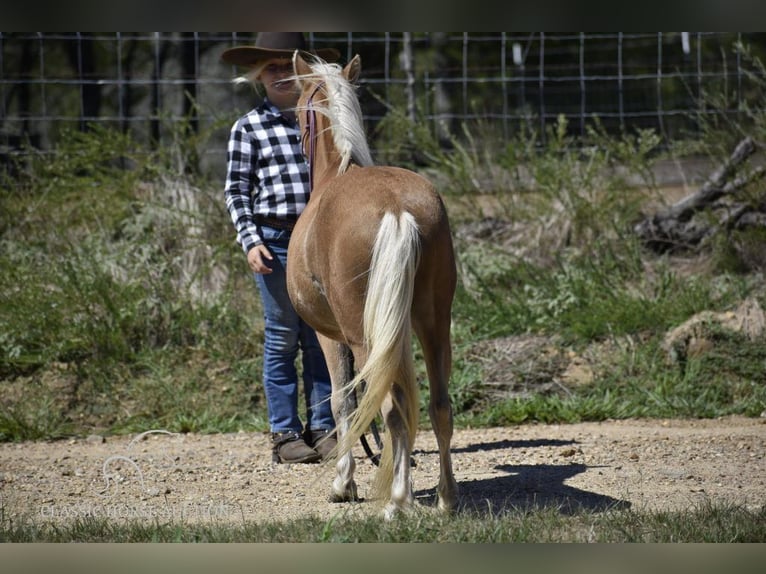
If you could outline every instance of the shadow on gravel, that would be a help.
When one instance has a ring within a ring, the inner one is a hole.
[[[452,454],[459,453],[468,453],[484,451],[526,448],[531,448],[551,446],[563,446],[576,444],[576,440],[546,439],[537,439],[533,440],[504,440],[492,442],[472,444],[464,447],[451,447]],[[415,449],[412,454],[439,454],[436,449],[431,450]]]
[[[598,512],[614,509],[630,509],[630,503],[609,496],[575,488],[564,483],[564,481],[588,469],[586,464],[546,465],[502,465],[494,467],[508,475],[460,483],[461,500],[460,511],[486,512],[495,515],[512,512],[550,508],[558,509],[562,514],[572,514],[583,511]]]
[[[573,514],[579,512],[602,512],[608,510],[630,508],[630,502],[566,485],[566,480],[591,468],[584,464],[572,463],[557,465],[544,464],[534,465],[498,465],[493,468],[501,474],[495,477],[472,480],[459,481],[460,499],[459,511],[499,516],[505,513],[553,508],[564,514]],[[468,453],[487,450],[530,447],[561,446],[577,443],[570,440],[541,440],[507,440],[490,443],[470,445],[452,451]],[[416,492],[415,496],[422,504],[435,505],[435,492],[431,489]]]
[[[485,443],[472,444],[465,447],[455,448],[451,451],[455,453],[466,453],[502,449],[510,449],[565,446],[578,443],[574,440],[548,439],[520,440],[505,440]]]

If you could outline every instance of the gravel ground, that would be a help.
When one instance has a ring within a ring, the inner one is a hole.
[[[554,505],[563,512],[578,508],[600,511],[614,507],[647,510],[688,508],[705,501],[737,503],[756,510],[766,503],[766,420],[735,417],[713,420],[635,420],[565,425],[533,425],[456,431],[453,443],[454,470],[461,490],[461,508],[496,513]],[[154,433],[136,437],[89,437],[85,439],[0,445],[0,507],[6,520],[25,516],[53,522],[88,516],[169,521],[252,521],[281,520],[312,515],[328,518],[340,514],[362,516],[379,511],[374,501],[336,505],[327,501],[333,468],[319,465],[274,465],[271,461],[267,434],[243,433],[208,435]],[[433,492],[439,476],[434,433],[422,429],[417,438],[413,476],[416,499],[425,506],[433,506]],[[362,498],[367,493],[374,468],[358,447],[356,476]]]

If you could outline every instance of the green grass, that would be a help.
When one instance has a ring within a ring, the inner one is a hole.
[[[380,518],[346,518],[341,516],[325,521],[313,517],[286,522],[218,522],[214,519],[198,523],[168,522],[161,518],[141,520],[113,520],[106,518],[79,518],[63,523],[4,518],[0,527],[0,542],[248,542],[269,543],[282,542],[321,543],[504,543],[598,542],[604,543],[761,542],[766,540],[766,510],[752,511],[736,505],[705,503],[684,511],[606,510],[600,513],[585,511],[566,513],[554,507],[537,510],[514,509],[502,514],[467,512],[448,517],[424,511],[386,523]]]
[[[636,349],[613,351],[608,370],[598,375],[591,384],[552,394],[538,394],[531,396],[491,402],[476,400],[470,409],[458,415],[458,422],[475,426],[499,426],[535,422],[551,423],[564,422],[569,423],[631,418],[713,418],[731,415],[758,417],[766,405],[766,348],[761,341],[750,341],[746,337],[725,333],[717,342],[716,350],[700,357],[689,358],[684,366],[667,364],[665,353],[650,341]]]
[[[455,143],[461,153],[443,154],[436,145],[426,145],[434,174],[455,175],[442,187],[455,229],[461,279],[453,310],[454,361],[450,392],[459,425],[519,424],[527,421],[564,422],[632,417],[709,417],[733,414],[756,416],[765,409],[763,340],[719,336],[715,352],[680,365],[668,365],[659,346],[666,332],[699,311],[725,311],[753,294],[766,306],[761,274],[734,261],[738,255],[718,242],[701,273],[683,273],[671,258],[648,255],[629,232],[643,193],[625,185],[626,173],[609,169],[617,163],[651,187],[651,165],[659,156],[658,139],[648,132],[611,140],[594,128],[590,135],[596,145],[582,149],[567,138],[563,119],[548,135],[549,146],[541,152],[535,134],[522,133],[512,142],[498,143],[490,131]],[[94,432],[121,433],[162,427],[172,431],[223,432],[264,429],[266,416],[260,381],[262,328],[258,298],[242,256],[234,243],[218,185],[203,177],[173,172],[172,153],[146,151],[125,136],[99,131],[72,134],[70,142],[50,157],[34,157],[15,180],[5,180],[0,188],[0,381],[0,441],[34,440]],[[530,396],[489,397],[483,385],[485,367],[474,349],[482,341],[531,334],[546,337],[562,352],[580,352],[613,341],[589,384]],[[480,216],[475,207],[486,192],[495,199],[500,235],[465,236]]]

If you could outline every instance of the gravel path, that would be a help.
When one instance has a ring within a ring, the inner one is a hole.
[[[766,503],[766,419],[729,418],[710,420],[615,421],[566,425],[537,425],[456,431],[453,443],[454,468],[461,491],[461,507],[496,513],[554,505],[564,512],[581,506],[598,512],[612,507],[644,510],[688,508],[706,500],[733,502],[756,510]],[[152,433],[137,437],[92,437],[62,441],[0,445],[0,501],[6,520],[23,515],[56,521],[91,515],[126,519],[205,521],[281,520],[313,514],[327,519],[340,513],[359,516],[378,511],[374,502],[338,505],[326,502],[333,469],[316,465],[272,465],[267,435],[259,433],[205,435]],[[433,432],[422,430],[417,437],[413,476],[416,498],[425,505],[433,505],[433,491],[438,479],[438,460]],[[365,497],[374,468],[357,449],[359,495]]]

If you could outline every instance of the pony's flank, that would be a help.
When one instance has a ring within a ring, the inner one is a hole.
[[[344,173],[352,161],[360,166],[370,166],[374,163],[371,155],[364,128],[362,111],[356,93],[355,86],[343,77],[342,68],[338,65],[319,60],[309,63],[313,74],[301,78],[312,79],[324,82],[327,99],[326,106],[314,106],[314,110],[327,116],[330,120],[334,144],[341,157],[341,162],[338,173]]]

